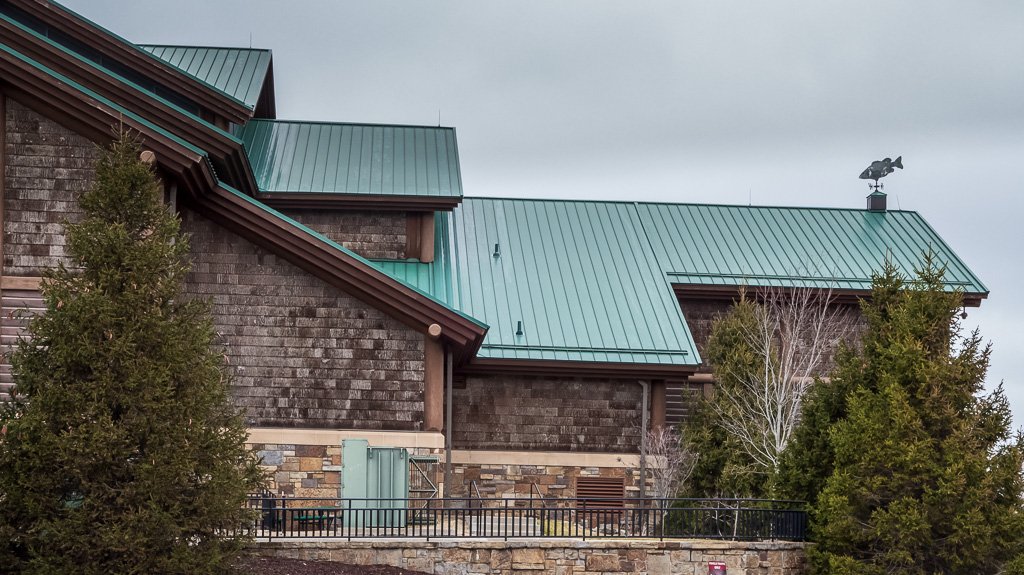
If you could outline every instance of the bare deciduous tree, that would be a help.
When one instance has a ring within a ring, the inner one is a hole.
[[[675,497],[692,473],[696,464],[698,456],[685,441],[680,432],[668,426],[654,428],[647,432],[647,457],[653,460],[653,465],[648,469],[652,480],[651,493],[656,499],[666,499]]]
[[[728,345],[742,347],[741,359],[727,351],[718,354],[727,359],[715,363],[718,397],[714,404],[722,427],[737,438],[760,471],[771,474],[776,471],[781,456],[798,424],[805,391],[826,366],[840,342],[849,338],[854,326],[853,316],[847,308],[836,304],[831,290],[802,289],[788,290],[770,288],[758,292],[756,302],[745,294],[730,314]]]

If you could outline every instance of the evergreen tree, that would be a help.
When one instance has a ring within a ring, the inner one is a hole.
[[[904,282],[890,265],[875,279],[874,298],[863,306],[868,325],[861,351],[842,355],[833,382],[844,397],[817,395],[820,402],[805,423],[828,437],[827,446],[818,444],[819,452],[800,456],[821,457],[815,477],[826,477],[813,513],[816,544],[811,557],[816,573],[996,573],[1017,553],[1024,521],[1022,505],[1022,464],[1024,460],[1024,437],[1010,432],[1010,409],[1001,388],[982,394],[990,351],[976,331],[963,336],[960,323],[961,294],[944,290],[943,269],[928,255],[914,282]],[[804,469],[816,466],[804,460]]]
[[[685,422],[683,435],[698,456],[694,470],[687,487],[687,496],[700,498],[715,497],[763,497],[767,495],[769,477],[744,449],[737,437],[727,431],[722,424],[723,413],[736,418],[741,417],[719,391],[724,386],[739,388],[738,380],[755,371],[758,366],[758,358],[744,336],[757,322],[756,304],[741,294],[730,310],[715,319],[704,353],[705,359],[713,368],[716,376],[716,391],[712,396],[699,399],[692,415]]]
[[[80,198],[85,220],[67,227],[67,245],[74,270],[62,266],[48,273],[41,290],[48,311],[29,322],[30,340],[22,341],[12,356],[17,396],[0,417],[5,432],[0,441],[0,537],[0,557],[14,572],[99,574],[120,573],[196,574],[224,572],[244,541],[238,534],[250,516],[242,508],[245,497],[261,481],[254,457],[245,447],[246,434],[242,421],[229,402],[222,354],[213,347],[215,335],[206,304],[181,299],[189,247],[176,219],[162,202],[162,187],[150,167],[139,161],[139,146],[124,133],[98,161],[94,186]]]

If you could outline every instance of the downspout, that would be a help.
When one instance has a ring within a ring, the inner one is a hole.
[[[641,477],[639,486],[641,499],[646,499],[647,461],[647,444],[648,440],[647,436],[648,420],[648,408],[650,392],[650,382],[643,380],[637,380],[642,389],[641,428],[641,438],[640,473]]]
[[[445,422],[444,426],[445,438],[445,457],[444,480],[444,489],[443,496],[446,498],[452,497],[452,434],[453,410],[452,406],[453,402],[453,366],[452,353],[446,346],[444,351],[445,359]]]

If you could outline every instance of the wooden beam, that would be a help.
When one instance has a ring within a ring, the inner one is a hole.
[[[424,431],[440,431],[443,426],[444,398],[444,358],[443,347],[439,341],[428,335],[424,339]]]
[[[418,258],[421,251],[421,231],[422,227],[420,213],[414,212],[408,212],[406,215],[406,239],[405,258]]]
[[[0,289],[9,290],[24,290],[39,291],[43,278],[39,277],[2,276],[0,279]]]
[[[420,251],[418,259],[422,262],[429,263],[434,261],[435,233],[435,216],[433,211],[421,214],[420,222],[421,226],[420,237]]]
[[[654,380],[651,385],[652,391],[651,414],[651,429],[653,430],[664,427],[666,422],[666,413],[667,395],[666,382],[663,380]]]

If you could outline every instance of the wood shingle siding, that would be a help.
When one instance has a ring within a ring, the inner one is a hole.
[[[423,335],[196,214],[184,212],[182,228],[192,235],[193,269],[188,278],[186,292],[211,302],[214,320],[234,375],[231,385],[236,404],[245,409],[247,425],[260,426],[403,430],[423,429],[424,345]]]
[[[6,108],[4,207],[3,275],[40,276],[43,270],[54,267],[60,262],[71,264],[65,255],[64,220],[76,221],[81,216],[77,198],[90,187],[94,174],[93,165],[100,151],[92,142],[8,97]]]
[[[453,390],[453,447],[457,449],[531,450],[597,452],[635,452],[639,447],[641,388],[635,381],[536,377],[524,376],[469,376],[464,387],[458,386]]]
[[[337,210],[284,210],[286,215],[326,236],[332,240],[368,259],[402,259],[419,255],[406,255],[407,231],[406,212],[341,211]]]

